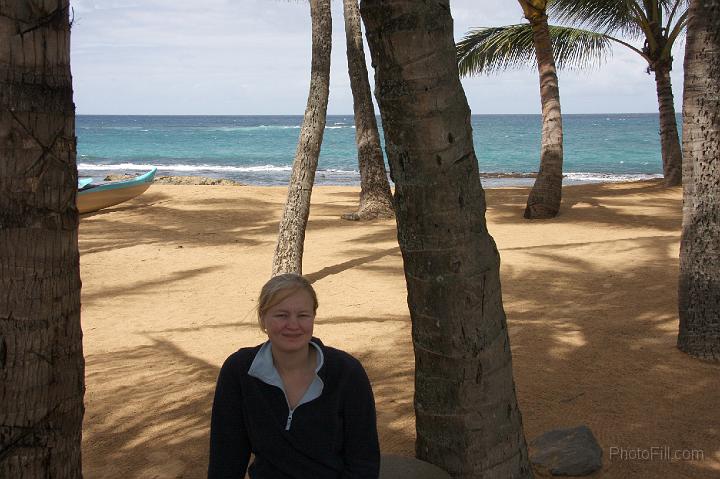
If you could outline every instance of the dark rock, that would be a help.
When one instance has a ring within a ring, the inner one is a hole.
[[[602,450],[588,426],[579,426],[574,428],[553,430],[543,434],[530,442],[529,447],[530,460],[540,473],[558,476],[583,476],[591,474],[602,467]]]

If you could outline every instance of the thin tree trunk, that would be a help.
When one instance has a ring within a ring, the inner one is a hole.
[[[291,272],[301,274],[305,232],[310,210],[310,202],[326,121],[326,114],[329,94],[330,64],[332,25],[330,0],[310,0],[310,9],[312,24],[312,60],[310,89],[307,104],[288,189],[288,197],[280,223],[278,239],[273,260],[272,275]]]
[[[659,65],[655,70],[655,77],[657,94],[659,106],[660,133],[661,139],[661,149],[664,179],[666,186],[679,186],[682,182],[682,155],[677,125],[669,66]]]
[[[535,2],[542,4],[542,9],[538,12],[525,0],[519,0],[532,27],[534,43],[539,74],[542,109],[542,130],[540,164],[538,174],[528,199],[524,217],[528,219],[543,219],[555,217],[560,209],[562,190],[563,136],[562,121],[557,73],[545,10],[545,2]]]
[[[358,211],[343,215],[344,219],[359,220],[372,219],[380,217],[387,218],[394,216],[391,192],[388,180],[374,111],[363,46],[360,14],[357,0],[344,0],[344,14],[347,50],[348,68],[353,99],[359,169],[361,180],[361,191]]]
[[[17,479],[32,478],[81,478],[81,429],[83,413],[84,371],[80,317],[80,286],[78,243],[78,213],[75,202],[77,186],[74,110],[70,69],[70,47],[69,4],[67,0],[50,2],[0,2],[0,477]]]
[[[415,356],[416,456],[448,471],[454,478],[532,478],[513,379],[511,355],[499,279],[499,255],[485,222],[486,206],[473,145],[469,109],[458,75],[449,1],[413,2],[394,0],[363,0],[360,7],[375,68],[375,91],[382,116],[389,162],[394,181],[398,239],[403,256]]]
[[[684,150],[683,175],[684,196],[683,200],[683,224],[680,255],[679,296],[679,332],[677,344],[682,351],[702,359],[720,361],[720,201],[720,105],[720,31],[717,27],[720,22],[720,0],[692,0],[690,8],[685,57],[685,66],[683,126],[683,146]]]

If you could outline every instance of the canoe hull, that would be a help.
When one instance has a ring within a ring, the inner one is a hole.
[[[122,203],[136,197],[146,191],[150,186],[154,179],[156,169],[153,170],[143,175],[133,179],[102,184],[86,189],[78,191],[77,198],[77,207],[80,214],[93,212]]]
[[[112,190],[94,192],[90,191],[83,195],[78,195],[77,200],[77,206],[80,214],[97,211],[101,209],[119,204],[129,200],[145,192],[149,187],[151,183],[146,183],[125,188]]]

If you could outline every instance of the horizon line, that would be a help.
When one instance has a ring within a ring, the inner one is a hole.
[[[299,114],[249,114],[245,113],[239,114],[206,114],[186,113],[178,114],[156,113],[76,113],[75,116],[128,116],[183,117],[239,117],[244,116],[267,117],[301,117],[305,115],[301,113]],[[658,115],[658,111],[650,112],[606,112],[584,113],[562,113],[563,116],[598,115],[650,115],[648,114]],[[535,116],[542,116],[542,113],[471,113],[471,116],[526,116],[530,115]],[[325,116],[347,116],[354,117],[353,113],[329,113]],[[676,115],[681,115],[681,112],[676,112]],[[375,116],[381,116],[377,112]]]

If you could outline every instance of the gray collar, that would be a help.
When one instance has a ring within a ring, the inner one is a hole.
[[[287,400],[287,395],[281,378],[274,364],[272,356],[272,346],[271,341],[267,340],[261,347],[257,353],[248,371],[249,375],[258,379],[269,385],[280,388],[283,392]],[[317,398],[321,395],[324,385],[323,381],[317,374],[324,364],[324,356],[321,348],[314,342],[310,340],[310,344],[316,348],[317,352],[317,365],[315,371],[315,377],[296,407],[313,400]]]

